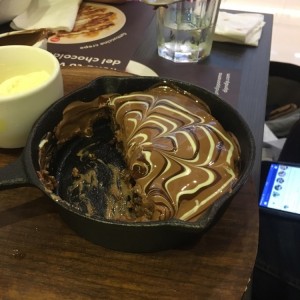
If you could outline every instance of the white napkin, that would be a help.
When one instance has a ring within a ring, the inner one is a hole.
[[[218,18],[215,30],[214,41],[229,42],[254,46],[258,46],[259,41],[261,36],[263,26],[265,25],[264,18],[263,14],[251,13],[235,13],[219,12]]]
[[[53,31],[62,30],[70,31],[73,29],[81,0],[32,0],[29,6],[25,12],[13,19],[11,26],[14,29],[34,29],[45,28],[55,30]]]

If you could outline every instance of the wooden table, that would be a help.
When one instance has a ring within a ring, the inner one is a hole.
[[[258,238],[258,212],[256,190],[259,177],[260,158],[268,78],[272,25],[272,16],[265,15],[266,23],[259,47],[247,47],[222,43],[215,43],[210,58],[194,66],[195,80],[197,76],[206,76],[206,71],[212,66],[227,71],[239,72],[238,99],[234,105],[245,118],[253,132],[257,147],[257,157],[254,169],[254,181],[250,180],[235,197],[220,221],[192,246],[146,254],[136,254],[117,252],[92,244],[78,236],[63,222],[54,207],[39,190],[32,188],[22,188],[0,191],[0,299],[173,299],[231,299],[241,299],[252,271],[256,254]],[[143,36],[143,41],[131,59],[149,66],[156,71],[156,66],[159,75],[181,79],[186,79],[185,66],[176,67],[176,73],[172,68],[172,64],[156,56],[155,25],[154,19]],[[111,74],[112,71],[101,69],[78,70],[63,69],[66,93],[99,76]],[[0,149],[0,167],[12,162],[20,155],[21,151]]]
[[[258,217],[257,200],[253,183],[251,179],[237,195],[219,222],[192,246],[153,253],[135,254],[112,251],[93,244],[76,235],[61,219],[54,207],[39,190],[29,187],[0,191],[0,299],[145,299],[241,299],[252,270],[256,254],[258,235]],[[83,70],[78,72],[73,69],[63,69],[66,93],[98,76],[112,73],[111,71],[96,69]],[[20,154],[20,150],[0,150],[0,167],[12,162]]]

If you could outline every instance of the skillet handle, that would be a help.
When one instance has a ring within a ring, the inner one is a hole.
[[[30,185],[28,176],[27,175],[25,171],[23,162],[22,158],[22,154],[16,161],[2,168],[0,168],[0,190],[19,187],[24,186],[28,186]]]

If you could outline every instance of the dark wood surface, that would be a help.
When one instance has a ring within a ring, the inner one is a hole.
[[[251,273],[256,254],[258,235],[258,216],[257,199],[253,182],[250,180],[242,189],[234,199],[219,222],[194,244],[177,249],[145,254],[135,254],[112,251],[93,244],[76,235],[61,219],[51,202],[36,188],[27,187],[0,191],[0,299],[232,299],[241,299]],[[110,71],[99,69],[63,69],[66,93],[75,89],[101,75],[120,74]],[[0,149],[0,167],[14,161],[20,154],[21,150],[8,150]]]

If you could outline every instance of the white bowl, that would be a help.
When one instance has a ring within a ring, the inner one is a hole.
[[[26,143],[27,137],[33,125],[40,115],[53,103],[58,99],[63,96],[63,81],[58,60],[48,51],[36,47],[28,46],[4,46],[0,47],[0,66],[1,70],[0,75],[0,148],[17,148],[24,147]],[[11,81],[5,88],[3,87],[6,80]],[[46,72],[48,76],[43,76]],[[15,89],[19,87],[18,91]]]

